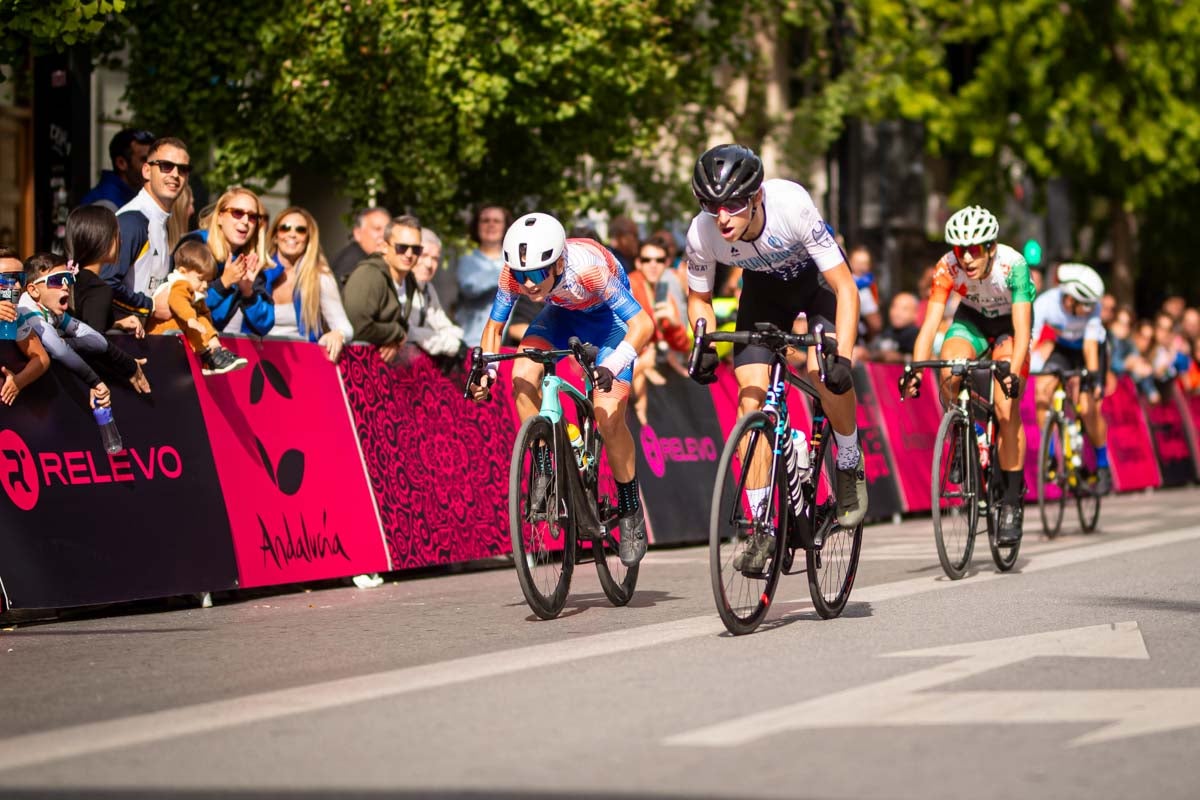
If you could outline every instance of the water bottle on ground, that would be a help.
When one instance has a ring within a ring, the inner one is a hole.
[[[111,407],[105,407],[95,406],[93,410],[93,415],[100,429],[102,443],[106,452],[110,454],[118,453],[124,449],[121,437],[113,417]]]
[[[10,273],[0,274],[0,300],[6,301],[16,304],[21,292],[20,282],[17,275]],[[16,321],[0,321],[0,339],[16,340],[18,325]]]

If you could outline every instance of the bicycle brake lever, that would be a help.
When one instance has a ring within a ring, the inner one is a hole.
[[[819,323],[814,327],[814,334],[816,338],[815,348],[817,357],[819,377],[822,384],[824,384],[826,379],[826,375],[824,355],[824,329],[823,324]]]

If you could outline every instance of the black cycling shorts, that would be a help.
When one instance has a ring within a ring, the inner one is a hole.
[[[746,270],[742,274],[742,290],[735,327],[736,331],[753,331],[757,322],[770,322],[782,330],[790,332],[797,316],[802,312],[807,316],[809,333],[818,324],[824,325],[827,335],[834,336],[837,307],[836,296],[815,267],[804,271],[796,279],[784,280],[770,274]],[[758,345],[739,345],[734,346],[734,366],[738,367],[747,364],[770,364],[774,356],[769,349]]]
[[[1041,371],[1048,372],[1055,370],[1069,371],[1083,369],[1085,365],[1082,349],[1067,348],[1056,345],[1045,361]]]

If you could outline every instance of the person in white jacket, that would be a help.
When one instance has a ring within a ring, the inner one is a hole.
[[[409,319],[408,341],[415,344],[431,356],[459,358],[465,354],[464,331],[450,317],[443,308],[432,281],[441,263],[442,243],[437,234],[428,228],[422,228],[423,251],[413,272],[418,287],[412,303]]]

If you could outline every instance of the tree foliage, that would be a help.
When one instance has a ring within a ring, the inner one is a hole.
[[[77,0],[0,0],[0,64],[22,66],[31,49],[36,53],[54,50],[59,51],[78,44],[86,44],[100,37],[111,23],[118,22],[126,4],[126,0],[92,0],[88,3]]]
[[[695,146],[699,111],[718,94],[711,77],[713,65],[736,49],[739,14],[727,4],[697,0],[269,0],[240,5],[238,14],[213,13],[213,6],[191,0],[143,0],[132,17],[137,29],[131,48],[129,99],[140,120],[156,130],[178,133],[200,156],[210,148],[216,154],[210,166],[213,185],[256,179],[271,181],[300,167],[324,175],[358,202],[373,194],[393,208],[409,208],[440,225],[466,206],[483,201],[577,211],[609,202],[622,169],[643,169],[642,156],[656,146],[669,120],[678,146]],[[691,126],[680,123],[680,109],[695,103]]]

